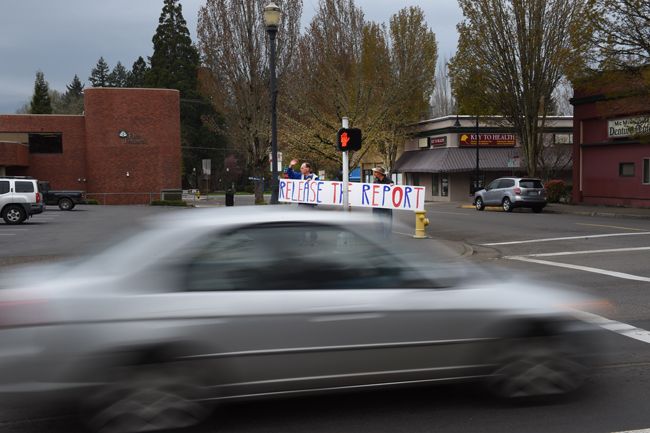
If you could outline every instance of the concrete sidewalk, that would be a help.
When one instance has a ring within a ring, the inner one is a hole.
[[[571,204],[550,203],[544,208],[543,213],[572,214],[577,215],[634,218],[650,219],[650,208],[637,208],[625,207],[605,206],[587,205],[579,204],[575,205]],[[460,202],[456,205],[461,208],[474,209],[472,203]],[[486,207],[486,211],[504,212],[501,207],[491,207]]]

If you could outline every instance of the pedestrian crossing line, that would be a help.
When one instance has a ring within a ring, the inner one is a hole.
[[[594,227],[611,228],[625,230],[636,231],[643,232],[648,230],[644,229],[627,227],[608,225],[595,224],[583,223],[576,223],[576,225]]]
[[[504,258],[511,260],[521,261],[539,264],[564,268],[600,274],[623,279],[645,282],[650,282],[650,278],[636,275],[596,268],[585,266],[569,264],[537,259],[524,256],[509,256]]]
[[[615,433],[650,433],[650,427],[649,429],[631,430],[616,432],[612,432]]]
[[[598,250],[592,250],[570,251],[563,252],[547,253],[529,254],[520,257],[541,257],[564,256],[570,255],[593,254],[607,253],[622,252],[630,252],[639,251],[650,250],[650,247],[630,247],[628,248],[602,249]],[[504,258],[516,257],[518,256],[508,256]]]
[[[572,236],[568,237],[545,238],[541,239],[536,239],[517,241],[513,241],[479,244],[482,246],[493,246],[510,245],[530,243],[549,242],[555,241],[574,240],[584,240],[589,239],[610,237],[627,236],[650,235],[650,232],[646,232],[624,233],[616,233],[593,235]]]
[[[583,311],[575,310],[575,315],[584,321],[629,338],[635,339],[635,340],[650,344],[650,331],[645,330],[628,324],[616,321],[591,313]],[[650,430],[639,430],[642,431],[647,431],[650,433]]]

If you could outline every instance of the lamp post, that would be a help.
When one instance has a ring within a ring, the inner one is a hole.
[[[480,130],[479,127],[479,116],[477,113],[476,118],[476,166],[474,192],[480,189],[479,182],[480,182],[479,153]]]
[[[276,75],[275,65],[276,47],[275,40],[281,17],[281,9],[273,2],[269,2],[264,9],[264,20],[270,41],[270,82],[271,104],[271,143],[272,153],[271,157],[272,161],[271,198],[270,204],[278,204],[278,169],[277,164],[278,160],[277,137],[277,119],[276,106],[277,98]]]

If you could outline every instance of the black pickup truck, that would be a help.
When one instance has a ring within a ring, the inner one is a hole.
[[[43,195],[43,200],[46,205],[58,205],[61,210],[71,210],[78,204],[82,204],[86,203],[85,192],[83,191],[65,191],[51,190],[50,187],[49,182],[45,181],[39,181],[39,190]]]

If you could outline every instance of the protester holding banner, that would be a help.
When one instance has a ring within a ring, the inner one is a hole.
[[[392,209],[378,208],[373,208],[372,212],[378,217],[384,239],[390,237],[392,230]],[[394,183],[392,179],[386,175],[386,170],[382,167],[376,167],[372,169],[374,178],[375,178],[373,183],[377,184],[394,185]]]
[[[289,166],[285,171],[289,179],[299,180],[303,180],[318,181],[318,176],[312,172],[312,168],[310,162],[303,162],[300,167],[300,172],[294,171],[292,167],[298,163],[298,159],[292,159]],[[315,204],[311,204],[299,203],[299,206],[304,206],[312,208],[316,206]]]
[[[300,168],[299,172],[294,171],[292,167],[298,163],[298,160],[292,159],[289,166],[285,171],[289,179],[302,180],[318,180],[318,176],[312,172],[312,168],[310,162],[303,162]]]

